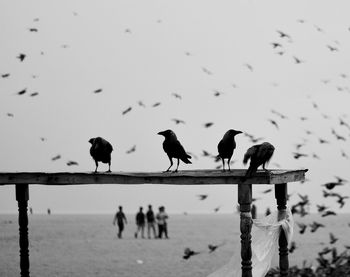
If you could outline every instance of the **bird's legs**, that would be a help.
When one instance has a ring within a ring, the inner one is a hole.
[[[96,167],[94,172],[97,173],[98,163],[95,159],[95,163]]]
[[[225,167],[224,158],[221,158],[222,160],[223,167],[223,171],[225,171]]]
[[[172,158],[170,156],[169,158],[170,162],[170,166],[168,168],[165,172],[168,172],[172,166],[173,164]]]
[[[179,162],[180,161],[178,157],[177,162],[177,166],[174,172],[178,172]]]
[[[228,158],[228,169],[230,172],[230,164],[231,158],[232,157]]]
[[[108,163],[109,167],[108,171],[106,171],[107,173],[111,172],[110,168],[111,164],[111,162]]]

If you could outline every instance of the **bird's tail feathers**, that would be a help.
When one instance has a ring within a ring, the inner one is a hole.
[[[180,159],[185,163],[188,164],[192,164],[192,162],[188,159],[192,157],[188,155],[185,157]]]

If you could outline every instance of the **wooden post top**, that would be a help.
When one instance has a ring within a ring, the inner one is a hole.
[[[183,185],[202,185],[225,184],[230,185],[243,183],[242,181],[247,169],[236,169],[231,171],[211,170],[187,170],[179,171],[175,173],[171,172],[113,172],[109,173],[77,172],[0,172],[0,185],[23,184],[60,185],[102,184],[160,184]],[[301,181],[305,181],[305,174],[308,170],[307,169],[299,170],[292,170],[275,169],[267,171],[258,170],[254,175],[247,179],[244,183],[249,184],[277,184]]]

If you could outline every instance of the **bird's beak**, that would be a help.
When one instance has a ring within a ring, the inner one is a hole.
[[[156,133],[159,135],[163,135],[165,133],[161,132]]]
[[[237,135],[238,134],[244,133],[241,131],[237,131]]]

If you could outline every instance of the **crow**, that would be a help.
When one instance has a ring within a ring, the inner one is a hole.
[[[228,165],[228,169],[230,172],[230,161],[232,157],[234,150],[236,147],[235,136],[243,132],[231,129],[225,133],[223,137],[220,141],[217,147],[219,153],[217,157],[219,158],[220,157],[222,161],[223,167],[223,171],[225,171],[225,166],[224,159],[228,159],[227,163]]]
[[[160,135],[164,136],[163,148],[166,153],[167,154],[170,161],[170,165],[168,169],[165,171],[167,172],[169,171],[173,164],[172,158],[176,158],[177,160],[177,166],[175,171],[173,172],[178,172],[179,162],[180,158],[184,163],[189,164],[193,163],[188,159],[191,159],[191,156],[187,154],[184,148],[181,144],[177,139],[176,134],[171,130],[169,129],[164,131],[158,132],[158,135]]]
[[[25,59],[26,55],[27,54],[20,53],[17,57],[22,63],[24,59]]]
[[[132,107],[128,107],[128,108],[123,111],[122,110],[122,115],[124,115],[131,111],[132,109]]]
[[[1,75],[2,78],[6,78],[10,76],[10,73],[6,73]]]
[[[326,227],[322,224],[314,221],[313,223],[309,225],[311,228],[311,230],[310,230],[312,233],[316,231],[317,229],[321,227]]]
[[[245,166],[250,158],[250,164],[248,169],[245,175],[245,179],[249,177],[257,171],[258,167],[262,165],[263,166],[263,170],[265,170],[266,163],[268,163],[272,156],[274,152],[275,148],[273,145],[268,142],[263,142],[265,143],[255,145],[249,148],[245,154],[244,157],[243,162]]]
[[[96,93],[101,93],[103,89],[101,88],[94,90],[93,93],[98,94]]]
[[[304,234],[305,231],[307,227],[307,225],[303,223],[299,223],[297,222],[298,227],[300,228],[299,232],[300,234]]]
[[[204,200],[209,196],[206,194],[200,194],[198,195],[197,195],[199,199],[200,200]]]
[[[203,126],[206,128],[212,127],[211,126],[215,123],[211,122],[206,122],[208,123],[204,123]]]
[[[95,137],[97,138],[91,138],[88,143],[91,143],[90,154],[94,160],[95,162],[96,167],[94,172],[97,173],[98,163],[100,161],[103,163],[108,163],[109,167],[108,171],[106,172],[111,172],[110,168],[111,164],[111,154],[113,150],[113,148],[111,144],[106,140],[100,137]]]
[[[190,257],[201,253],[199,252],[197,252],[187,247],[186,247],[184,251],[183,259],[187,259],[186,260],[190,258]]]
[[[66,164],[68,165],[66,166],[79,165],[78,162],[70,160],[70,162],[69,160]]]

